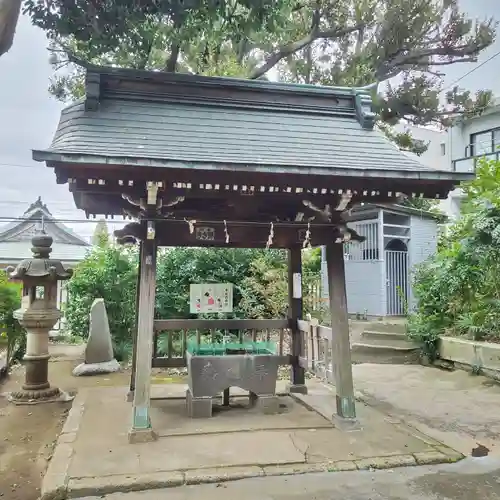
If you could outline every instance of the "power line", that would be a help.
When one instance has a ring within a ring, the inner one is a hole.
[[[100,218],[90,219],[74,219],[54,218],[54,220],[50,220],[39,218],[5,217],[0,217],[0,222],[8,223],[19,222],[43,222],[47,225],[53,223],[96,223],[101,220],[105,220],[110,223],[116,223],[120,224],[124,223],[131,222],[130,220],[104,219],[104,217]]]
[[[68,202],[59,200],[60,201],[52,201],[42,200],[44,204],[49,208],[55,205],[64,205],[68,208],[58,208],[58,211],[73,211],[80,210],[75,207],[71,208],[71,203],[69,200]],[[33,200],[31,201],[9,200],[0,200],[0,205],[16,205],[29,206],[33,204]]]
[[[4,163],[0,163],[0,167],[4,167],[3,166],[7,167],[26,168],[36,168],[40,169],[45,168],[49,168],[42,164],[38,165],[26,165],[20,164]]]
[[[244,226],[262,226],[269,227],[270,225],[274,227],[301,227],[307,225],[303,222],[299,223],[283,221],[284,222],[276,222],[272,221],[266,222],[261,221],[205,220],[201,220],[191,221],[185,218],[181,219],[170,219],[162,217],[147,218],[148,221],[161,222],[177,223],[181,225],[187,225],[195,222],[198,224],[218,224]],[[119,220],[101,217],[97,217],[92,219],[60,219],[56,218],[48,221],[44,218],[8,217],[0,217],[0,222],[44,222],[46,225],[56,223],[98,223],[101,219],[110,224],[126,224],[138,221],[133,219],[123,220]],[[332,223],[316,223],[313,227],[332,227]]]
[[[468,76],[486,64],[495,58],[500,55],[500,51],[498,51],[487,59],[481,63],[475,66],[469,71],[460,77],[451,84],[449,85],[444,89],[442,90],[447,90],[451,88]]]

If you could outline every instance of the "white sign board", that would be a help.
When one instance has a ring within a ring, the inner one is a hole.
[[[229,283],[222,284],[190,284],[190,311],[192,314],[218,312],[233,312],[233,284]]]
[[[301,273],[293,273],[293,297],[294,299],[298,299],[302,298],[302,280]]]

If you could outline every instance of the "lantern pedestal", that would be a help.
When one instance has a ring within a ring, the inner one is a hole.
[[[23,281],[23,295],[21,308],[14,312],[14,316],[27,333],[26,346],[26,352],[23,360],[25,364],[25,381],[20,390],[11,392],[8,398],[15,403],[30,403],[54,401],[59,401],[67,399],[63,393],[56,387],[52,387],[48,380],[49,344],[49,332],[61,317],[61,312],[56,308],[57,298],[57,284],[59,280],[69,279],[72,274],[71,270],[66,270],[59,261],[50,258],[52,238],[44,233],[38,233],[32,240],[32,246],[33,258],[24,260],[10,273],[10,279]]]
[[[27,331],[27,338],[26,353],[23,359],[25,366],[25,380],[22,390],[11,393],[11,401],[32,401],[58,398],[61,394],[59,388],[51,386],[48,380],[48,363],[50,356],[48,351],[49,341],[49,332],[57,322],[61,315],[57,308],[46,309],[46,302],[42,299],[35,299],[27,309],[21,309],[15,312],[14,316]]]

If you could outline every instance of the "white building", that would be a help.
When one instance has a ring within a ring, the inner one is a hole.
[[[498,160],[500,156],[500,101],[496,100],[495,104],[486,110],[482,115],[469,118],[460,118],[454,125],[448,129],[448,146],[450,151],[451,169],[460,172],[473,172],[478,159],[484,157]],[[463,193],[459,188],[450,193],[452,216],[457,217],[460,213],[460,204],[463,197]]]
[[[456,120],[455,124],[446,131],[442,131],[412,126],[398,125],[398,131],[409,129],[415,139],[419,139],[429,143],[428,151],[416,158],[428,167],[444,170],[455,170],[461,172],[473,172],[478,158],[485,157],[492,159],[500,159],[500,103],[498,99],[495,104],[485,111],[482,115],[469,118],[462,117]],[[450,193],[448,199],[442,202],[441,208],[450,218],[455,219],[460,215],[460,207],[463,197],[463,193],[459,188]]]
[[[403,124],[399,124],[394,128],[399,132],[409,131],[414,139],[422,141],[429,146],[426,151],[420,156],[407,152],[408,155],[413,157],[427,167],[439,170],[452,170],[453,166],[452,159],[452,152],[449,143],[449,135],[447,131],[434,128],[426,128]],[[450,218],[455,218],[457,215],[455,207],[456,203],[451,195],[456,192],[452,192],[447,200],[442,200],[440,206],[441,210]]]

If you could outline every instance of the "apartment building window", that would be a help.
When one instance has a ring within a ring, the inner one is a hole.
[[[479,156],[492,153],[497,152],[500,146],[500,127],[495,129],[491,129],[487,131],[471,134],[470,139],[470,156]],[[468,152],[466,150],[466,156],[469,156]]]
[[[446,154],[446,145],[443,141],[441,144],[440,142],[440,150],[441,156],[445,156]]]

